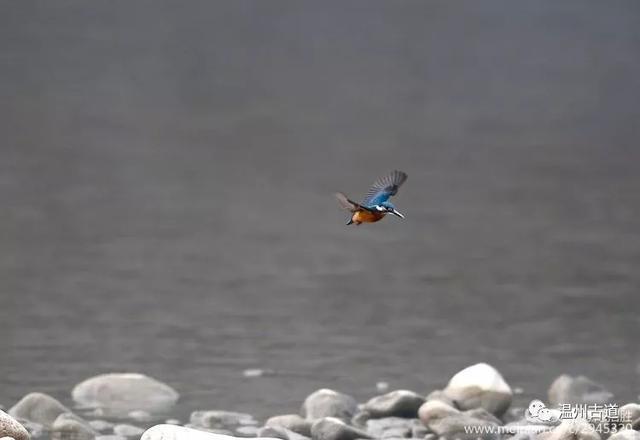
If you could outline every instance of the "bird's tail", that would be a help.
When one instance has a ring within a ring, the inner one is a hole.
[[[360,208],[360,205],[351,200],[344,194],[340,192],[334,194],[338,202],[342,208],[351,211],[349,212],[354,212]]]

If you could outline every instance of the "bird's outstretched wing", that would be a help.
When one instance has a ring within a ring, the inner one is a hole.
[[[373,184],[367,193],[361,205],[368,207],[381,204],[397,193],[398,189],[407,179],[407,174],[401,171],[395,170],[377,179]]]
[[[352,212],[362,208],[359,204],[351,200],[344,194],[340,192],[338,192],[334,194],[336,198],[341,207]]]

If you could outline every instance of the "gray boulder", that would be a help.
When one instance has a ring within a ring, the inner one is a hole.
[[[366,422],[366,430],[372,437],[377,438],[402,437],[410,437],[412,432],[413,422],[411,419],[396,417],[387,417],[389,418],[371,419]]]
[[[229,411],[215,410],[210,410],[206,411],[196,411],[191,414],[190,419],[190,423],[195,426],[211,429],[229,429],[233,430],[241,426],[254,426],[258,425],[257,420],[250,414]]]
[[[14,418],[8,414],[1,410],[0,411],[0,437],[10,437],[16,440],[30,440],[30,435],[26,428],[22,425]]]
[[[349,421],[358,410],[358,405],[354,398],[348,395],[329,389],[320,389],[308,396],[303,403],[301,411],[303,416],[308,420],[312,421],[327,417],[331,417],[338,418],[345,421]]]
[[[494,422],[471,416],[452,407],[441,401],[435,400],[431,400],[422,405],[419,411],[420,420],[431,431],[439,436],[447,438],[464,439],[495,439],[501,437],[497,431],[499,424]]]
[[[561,404],[571,404],[575,405],[586,404],[601,404],[610,403],[614,397],[612,393],[607,390],[601,385],[594,382],[584,376],[579,376],[561,375],[552,383],[548,391],[549,402],[550,406],[555,407]]]
[[[262,428],[258,431],[258,437],[273,437],[278,438],[284,440],[309,440],[309,437],[301,435],[298,433],[288,429],[282,426],[276,425],[272,426],[266,426]]]
[[[77,403],[85,406],[103,408],[114,414],[125,414],[131,411],[143,409],[153,412],[162,412],[171,408],[177,402],[179,395],[175,390],[167,385],[145,375],[136,373],[111,373],[97,376],[88,379],[75,386],[72,392],[72,397]]]
[[[421,420],[413,420],[412,426],[411,429],[411,437],[414,438],[419,438],[423,439],[430,431],[419,421]]]
[[[280,415],[269,418],[265,423],[265,426],[272,427],[276,427],[278,426],[294,432],[306,437],[310,437],[311,433],[311,422],[296,414],[289,414],[285,415]]]
[[[363,410],[359,410],[351,419],[351,425],[361,428],[365,428],[367,423],[371,418],[371,416],[368,412]]]
[[[513,392],[500,373],[493,367],[485,363],[478,363],[462,370],[452,377],[444,391],[445,396],[452,400],[459,409],[467,410],[481,407],[499,417],[507,410],[511,403]]]
[[[67,413],[71,413],[71,410],[63,405],[56,399],[46,394],[37,392],[33,392],[26,395],[12,407],[9,410],[9,414],[13,417],[20,420],[27,420],[41,425],[49,429],[53,423],[60,414]]]
[[[92,428],[88,423],[71,413],[65,413],[58,416],[51,426],[51,438],[54,440],[92,440],[100,434]]]
[[[414,392],[406,390],[396,390],[380,396],[375,397],[366,402],[363,409],[370,414],[371,418],[396,417],[416,418],[419,407],[426,401],[423,397]]]
[[[311,427],[312,440],[344,440],[367,439],[373,438],[367,433],[361,430],[348,425],[340,419],[333,417],[327,417],[316,420]]]

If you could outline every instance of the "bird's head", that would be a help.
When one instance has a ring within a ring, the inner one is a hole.
[[[399,212],[391,202],[387,201],[386,201],[377,206],[379,206],[382,209],[380,210],[394,215],[402,219],[406,218],[405,217],[402,213]]]

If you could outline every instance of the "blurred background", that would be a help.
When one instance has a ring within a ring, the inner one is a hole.
[[[45,391],[68,403],[71,386],[92,375],[112,371],[141,371],[169,384],[181,393],[180,412],[205,407],[245,411],[261,416],[297,410],[302,399],[316,388],[328,386],[364,399],[374,395],[376,381],[424,392],[442,387],[455,372],[475,362],[490,362],[527,398],[545,398],[548,385],[560,373],[585,374],[612,390],[623,404],[640,393],[638,330],[640,326],[640,123],[640,4],[636,1],[242,1],[115,1],[21,1],[0,3],[0,195],[3,205],[0,220],[1,337],[0,403],[9,406],[29,391]],[[410,176],[394,202],[408,219],[388,218],[376,224],[349,228],[331,193],[340,190],[359,200],[376,177],[396,167]],[[271,377],[244,378],[243,369],[273,369]]]

